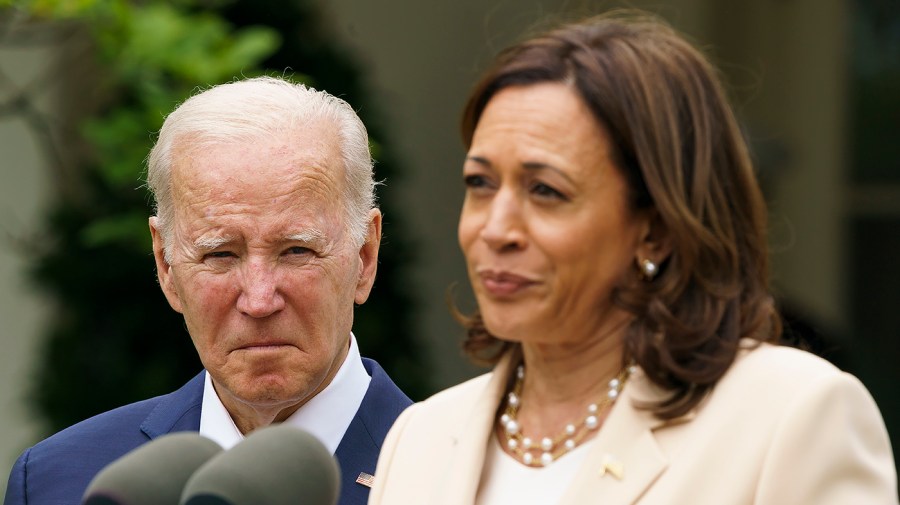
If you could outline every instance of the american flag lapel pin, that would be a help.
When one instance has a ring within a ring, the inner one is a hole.
[[[367,487],[371,488],[373,484],[374,480],[374,476],[370,474],[364,472],[360,472],[360,473],[356,479],[356,483],[358,483]]]

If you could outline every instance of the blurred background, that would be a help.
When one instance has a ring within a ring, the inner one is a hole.
[[[180,0],[163,2],[108,0],[0,0],[0,403],[0,494],[14,459],[26,447],[58,429],[109,408],[174,390],[200,369],[180,317],[169,309],[156,284],[146,225],[148,198],[140,182],[144,159],[165,114],[196,89],[244,75],[286,75],[348,99],[370,129],[385,218],[382,258],[373,296],[357,313],[356,333],[364,354],[378,359],[414,400],[481,372],[466,362],[460,351],[462,333],[447,311],[449,287],[463,308],[471,306],[455,232],[462,191],[460,172],[463,153],[457,127],[466,94],[490,57],[517,38],[550,25],[623,5],[654,11],[697,42],[721,69],[749,140],[770,208],[774,286],[785,316],[788,337],[860,377],[878,401],[896,448],[900,443],[900,365],[900,217],[900,4],[895,0],[686,0],[613,2],[560,0],[378,0]]]

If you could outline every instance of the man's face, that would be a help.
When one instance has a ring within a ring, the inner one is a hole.
[[[370,212],[367,243],[357,248],[347,232],[342,195],[345,180],[335,133],[331,127],[322,127],[272,138],[191,150],[188,143],[175,151],[172,182],[175,215],[170,265],[163,260],[163,239],[153,217],[150,223],[161,286],[172,307],[184,315],[188,330],[202,362],[210,374],[219,396],[234,418],[276,412],[275,421],[286,417],[327,385],[340,366],[348,351],[354,304],[365,302],[374,280],[380,234],[380,215],[376,209]]]

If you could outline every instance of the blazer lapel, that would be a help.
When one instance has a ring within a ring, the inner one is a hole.
[[[654,389],[639,370],[631,379],[601,429],[581,468],[561,501],[560,505],[577,505],[600,502],[609,505],[630,505],[636,502],[644,492],[668,466],[668,460],[656,441],[654,430],[664,424],[648,411],[636,409],[633,405],[634,400],[645,401],[659,398],[660,393]]]
[[[450,438],[449,442],[452,447],[444,485],[437,503],[445,505],[457,505],[461,503],[475,503],[488,443],[493,434],[495,414],[501,399],[507,388],[507,383],[513,364],[520,360],[519,352],[507,353],[495,367],[487,385],[469,413],[463,413],[468,417],[460,421],[458,429]]]
[[[341,491],[339,503],[366,503],[379,452],[384,439],[393,422],[405,408],[409,406],[412,402],[391,380],[384,371],[376,362],[363,358],[363,363],[371,379],[368,389],[361,404],[335,452],[341,471]]]
[[[152,440],[166,433],[182,431],[199,431],[205,375],[205,371],[200,373],[175,392],[162,396],[156,406],[144,420],[139,428]]]

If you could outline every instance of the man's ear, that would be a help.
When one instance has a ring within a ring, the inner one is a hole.
[[[657,266],[661,265],[671,254],[673,246],[671,234],[668,228],[662,220],[657,210],[653,209],[645,212],[647,213],[641,218],[643,222],[641,234],[636,251],[635,263],[639,266],[645,260],[649,260]]]
[[[171,307],[176,311],[182,313],[182,305],[175,286],[173,276],[174,272],[165,258],[165,250],[163,237],[158,227],[158,218],[154,216],[149,218],[149,225],[152,238],[153,250],[159,284]]]
[[[360,271],[354,300],[356,304],[361,304],[366,301],[373,286],[376,274],[381,237],[382,216],[379,209],[371,209],[369,213],[366,238],[359,250],[360,264]]]

